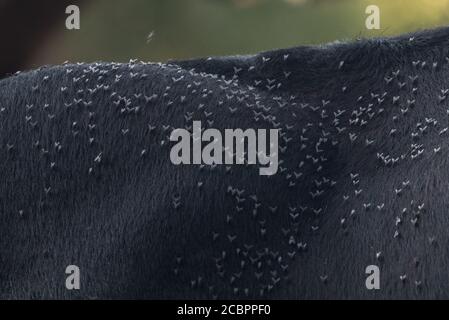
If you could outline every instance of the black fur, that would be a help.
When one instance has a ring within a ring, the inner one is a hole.
[[[134,61],[127,64],[75,64],[43,68],[0,80],[0,240],[0,298],[417,298],[449,298],[449,240],[448,125],[449,51],[449,27],[405,36],[272,51],[249,56],[203,59],[151,65]],[[171,129],[189,127],[194,119],[214,128],[281,128],[279,170],[275,176],[259,176],[256,166],[174,166],[169,159]],[[72,263],[81,268],[81,291],[65,289],[65,268]],[[381,271],[381,289],[370,291],[365,288],[365,266],[377,264]]]

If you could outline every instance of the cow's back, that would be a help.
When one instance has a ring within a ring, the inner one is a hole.
[[[447,260],[446,169],[448,113],[446,94],[448,69],[446,28],[409,37],[272,51],[253,56],[208,59],[160,64],[145,64],[133,61],[128,64],[78,64],[46,68],[13,76],[0,82],[0,144],[3,159],[1,163],[1,293],[2,297],[89,298],[387,298],[446,297],[448,277],[444,272]],[[280,129],[278,172],[272,176],[260,176],[257,165],[174,165],[170,160],[170,134],[174,128],[190,129],[195,120],[212,129]],[[81,291],[66,291],[64,269],[73,263],[81,268]],[[381,270],[381,289],[370,291],[365,288],[365,267],[376,264]]]

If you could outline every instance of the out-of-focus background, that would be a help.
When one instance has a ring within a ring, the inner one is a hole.
[[[386,36],[449,24],[449,0],[36,0],[0,0],[0,77],[22,70],[30,69],[46,64],[59,64],[65,61],[127,61],[131,58],[148,61],[165,61],[171,59],[183,59],[204,56],[246,54],[271,49],[367,37]],[[65,7],[71,4],[79,5],[81,13],[81,30],[66,30],[65,25]],[[372,3],[380,7],[381,30],[367,30],[365,26],[365,8]]]

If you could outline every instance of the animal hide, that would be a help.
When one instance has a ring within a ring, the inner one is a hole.
[[[369,298],[449,298],[449,214],[448,106],[449,80],[449,27],[397,37],[276,50],[253,55],[155,63],[143,62],[75,64],[46,67],[12,76],[0,82],[0,298],[24,298],[145,298],[167,299],[260,298],[264,299]],[[191,129],[192,121],[201,121],[206,128],[279,129],[279,170],[273,176],[262,176],[254,165],[173,165],[170,160],[170,133],[176,128]],[[81,269],[81,289],[66,290],[66,266],[75,265]],[[376,264],[380,270],[380,290],[367,290],[365,268]]]

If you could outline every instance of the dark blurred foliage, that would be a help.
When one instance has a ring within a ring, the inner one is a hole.
[[[183,59],[201,56],[245,54],[265,50],[364,37],[383,36],[449,24],[449,0],[86,0],[82,2],[70,0],[0,0],[0,27],[2,39],[2,54],[0,58],[0,76],[21,69],[33,68],[45,64],[58,64],[66,61],[127,61],[132,58],[150,61],[166,61],[170,59]],[[81,11],[81,30],[65,30],[65,7],[69,4],[79,4]],[[367,30],[365,26],[365,7],[371,4],[377,4],[381,10],[381,30]]]
[[[64,21],[65,17],[65,9],[68,4],[82,4],[81,0],[76,1],[70,0],[60,0],[56,1],[52,0],[27,1],[23,0],[0,0],[0,36],[2,47],[0,58],[0,77],[13,73],[20,69],[36,52],[48,36],[57,21]]]

